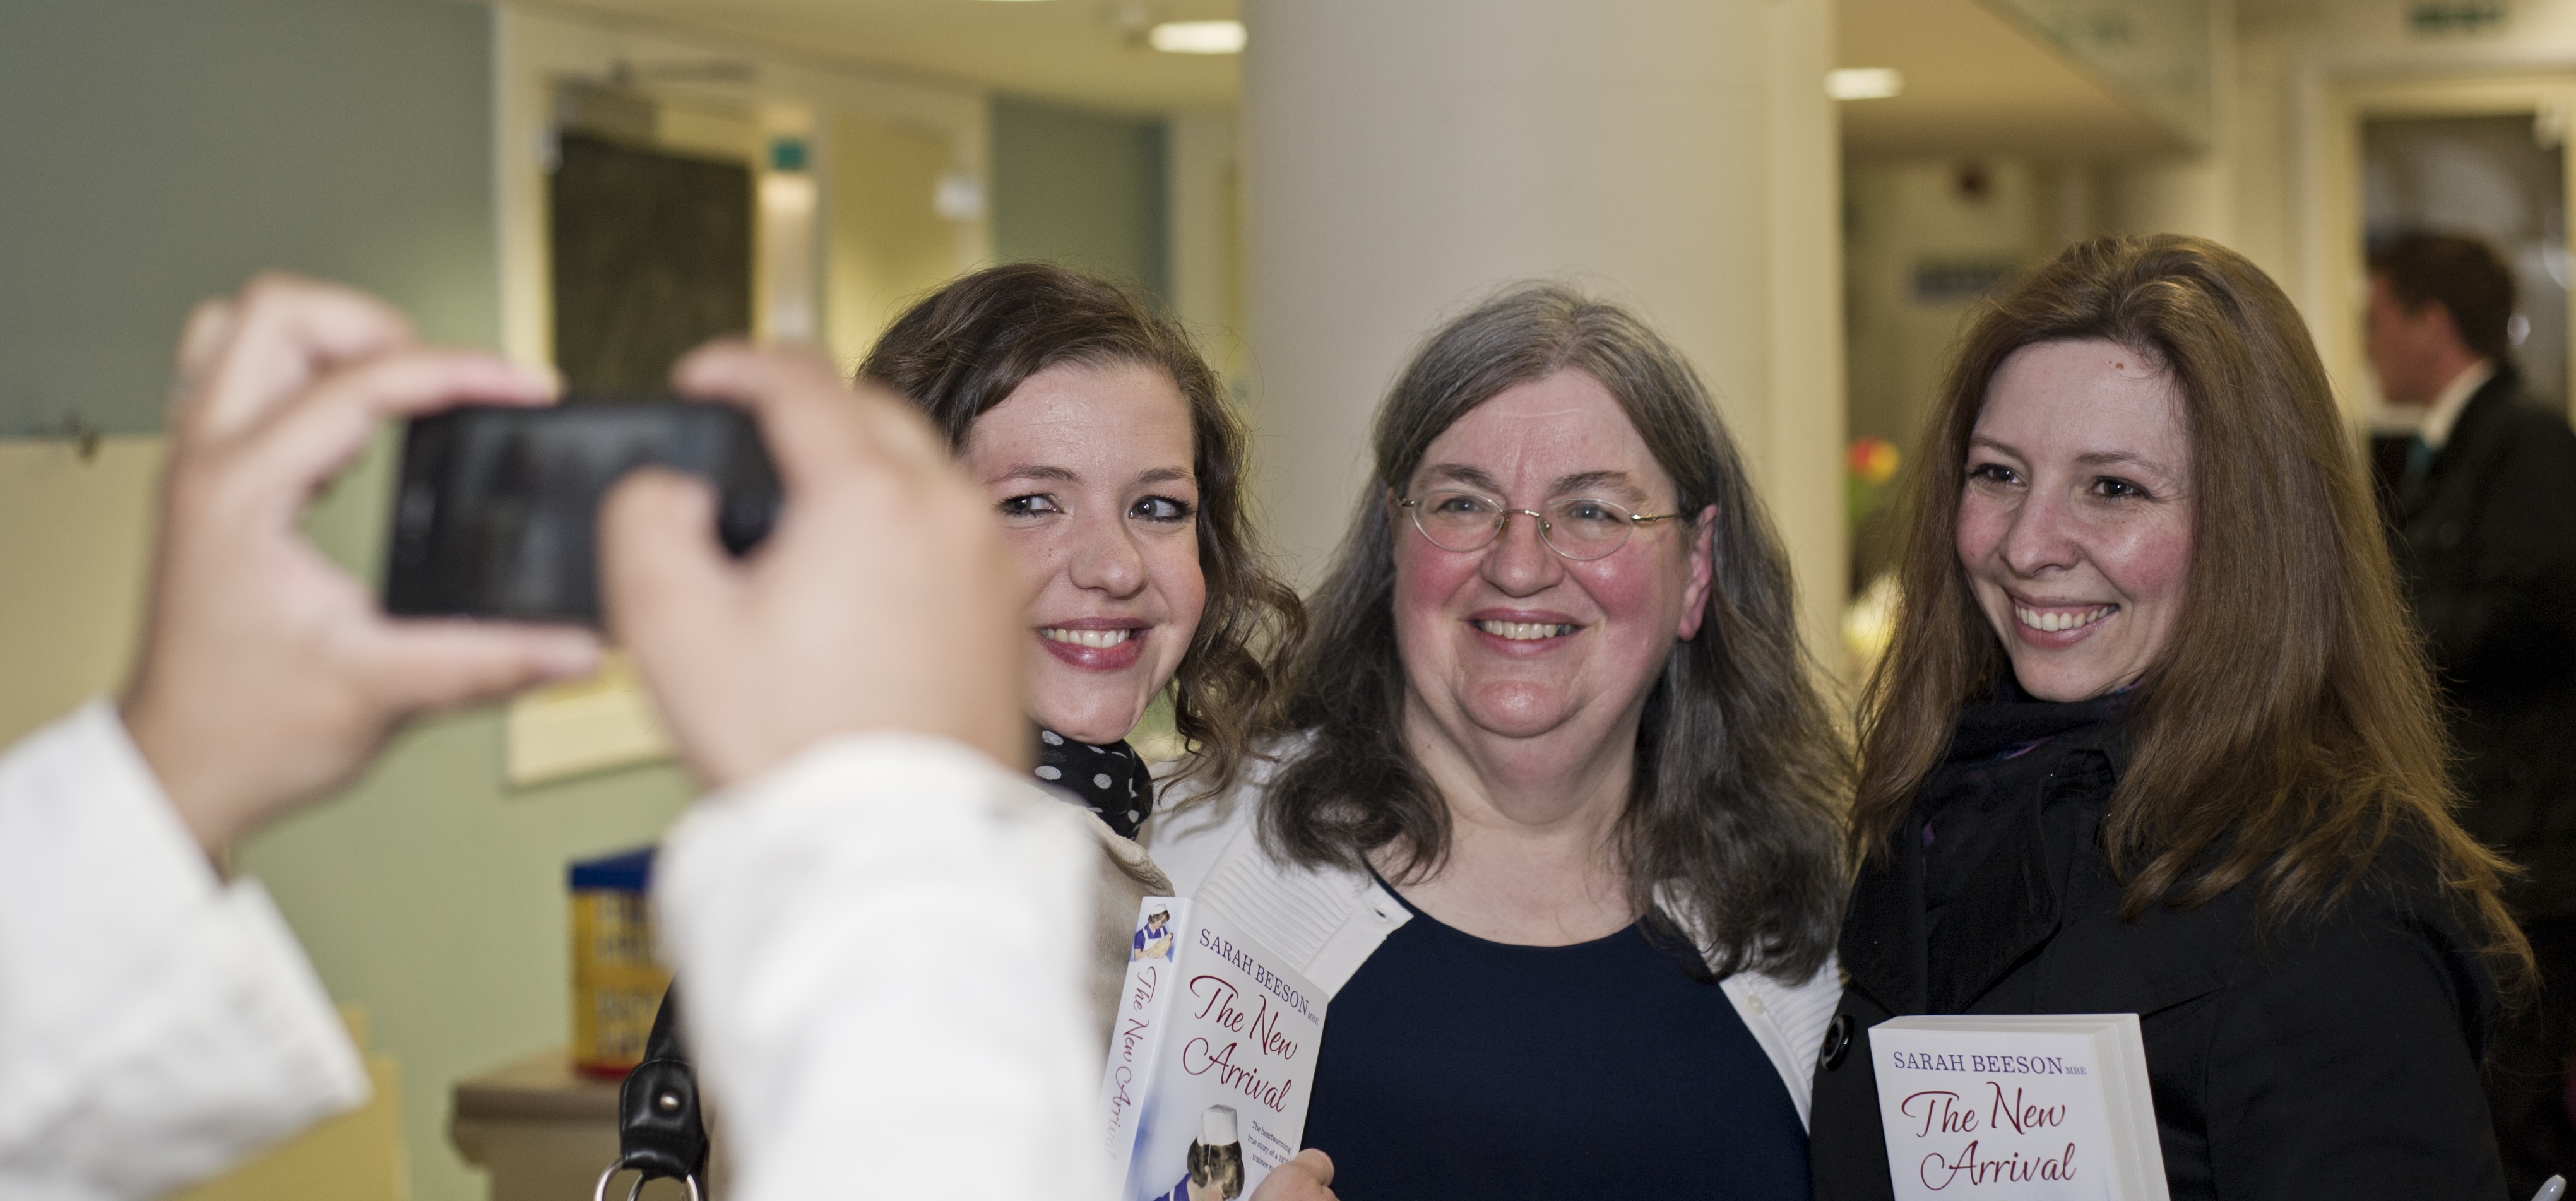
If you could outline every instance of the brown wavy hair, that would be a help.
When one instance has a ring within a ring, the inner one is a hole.
[[[1218,378],[1182,328],[1115,283],[1050,264],[1022,261],[960,276],[911,306],[892,323],[860,365],[857,376],[911,398],[945,434],[952,452],[961,448],[974,422],[1033,375],[1062,364],[1131,364],[1165,371],[1186,402],[1193,430],[1193,469],[1199,489],[1196,531],[1207,600],[1198,626],[1173,678],[1171,697],[1176,730],[1195,751],[1176,778],[1213,791],[1232,785],[1251,753],[1254,733],[1268,724],[1278,691],[1270,656],[1294,651],[1302,638],[1306,618],[1297,594],[1275,575],[1257,534],[1247,495],[1248,434]]]
[[[1714,572],[1698,637],[1675,644],[1649,697],[1637,736],[1633,785],[1617,830],[1634,904],[1660,936],[1689,936],[1713,976],[1749,969],[1800,980],[1818,970],[1831,952],[1845,895],[1840,840],[1850,777],[1850,753],[1820,694],[1796,626],[1795,591],[1784,548],[1699,377],[1675,349],[1627,311],[1553,284],[1525,284],[1506,290],[1435,332],[1420,348],[1376,414],[1373,467],[1330,575],[1312,599],[1316,633],[1290,671],[1287,728],[1308,735],[1284,760],[1268,788],[1261,835],[1287,861],[1362,870],[1371,851],[1390,847],[1403,875],[1436,870],[1447,854],[1451,828],[1448,807],[1403,740],[1407,687],[1395,637],[1393,539],[1412,529],[1388,514],[1435,439],[1463,416],[1509,388],[1570,369],[1592,376],[1614,397],[1675,486],[1686,526],[1713,505]]]
[[[2529,948],[2499,897],[2506,864],[2464,832],[2450,814],[2458,802],[2428,665],[2401,600],[2384,534],[2322,364],[2296,308],[2271,279],[2238,253],[2196,237],[2103,237],[2069,249],[1986,308],[1963,339],[1926,422],[1903,501],[1899,612],[1892,644],[1869,680],[1861,708],[1862,768],[1848,850],[1857,857],[1884,853],[1948,746],[1962,708],[1989,695],[2010,662],[1973,596],[1956,548],[1956,522],[1970,438],[1993,377],[2013,351],[2048,341],[2107,339],[2162,365],[2181,399],[2192,456],[2192,542],[2183,609],[2172,642],[2138,685],[2124,729],[2130,756],[2104,824],[2105,849],[2125,885],[2121,916],[2131,920],[2154,904],[2191,908],[2254,880],[2272,918],[2332,905],[2363,879],[2394,838],[2424,849],[2453,906],[2508,982],[2528,975]]]

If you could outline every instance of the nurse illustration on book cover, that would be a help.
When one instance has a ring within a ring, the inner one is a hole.
[[[1146,917],[1144,925],[1134,934],[1131,953],[1131,962],[1156,958],[1170,960],[1174,953],[1174,938],[1168,924],[1169,910],[1158,909]]]
[[[1187,1175],[1157,1201],[1230,1201],[1244,1193],[1245,1166],[1238,1136],[1236,1111],[1229,1106],[1215,1105],[1203,1112],[1200,1136],[1186,1152]]]

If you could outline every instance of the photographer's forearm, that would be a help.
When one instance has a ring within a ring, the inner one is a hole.
[[[1085,989],[1094,846],[1066,808],[962,744],[918,735],[884,733],[836,737],[696,808],[669,837],[657,885],[668,953],[689,983],[691,1030],[706,1083],[726,1114],[744,1201],[848,1194],[864,1180],[869,1196],[1082,1197],[1098,1194],[1082,1176],[1098,1167],[1098,1149],[1084,1138],[1099,1078],[1101,1052]]]
[[[0,756],[0,1015],[0,1176],[0,1197],[153,1197],[222,1169],[236,1158],[367,1098],[368,1078],[334,1009],[290,931],[255,882],[221,882],[109,705],[96,701]]]

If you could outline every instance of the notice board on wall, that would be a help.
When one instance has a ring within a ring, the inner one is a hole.
[[[548,192],[554,359],[572,391],[634,394],[667,391],[670,365],[682,354],[713,337],[747,332],[752,325],[754,184],[748,165],[644,148],[589,132],[562,131]]]

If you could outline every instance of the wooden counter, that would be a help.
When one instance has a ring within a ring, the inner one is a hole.
[[[489,1173],[491,1201],[582,1201],[593,1196],[600,1174],[618,1154],[617,1107],[620,1082],[580,1074],[572,1069],[565,1049],[556,1048],[457,1083],[448,1132],[465,1159]],[[673,1181],[659,1181],[643,1190],[646,1201],[686,1201],[687,1190]],[[635,1180],[629,1172],[621,1175],[610,1192],[611,1201],[622,1199]]]

